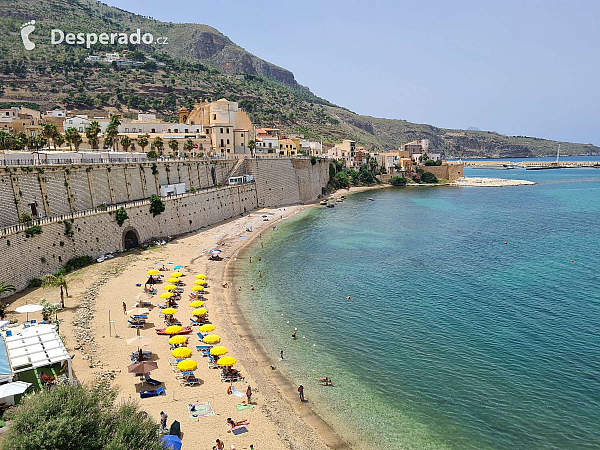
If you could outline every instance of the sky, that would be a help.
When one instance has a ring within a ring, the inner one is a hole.
[[[433,0],[429,1],[373,0],[360,2],[352,0],[250,1],[207,2],[200,0],[102,0],[113,6],[164,21],[207,24],[217,29],[241,47],[263,59],[292,71],[300,84],[307,86],[317,95],[360,114],[405,120],[448,128],[474,127],[509,135],[523,135],[600,145],[600,1],[511,0],[495,1]]]

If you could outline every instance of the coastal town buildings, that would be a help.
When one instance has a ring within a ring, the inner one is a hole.
[[[41,127],[41,112],[29,108],[21,107],[10,107],[12,108],[0,109],[0,130],[16,134],[17,133],[23,132],[28,136],[36,136],[40,133]]]

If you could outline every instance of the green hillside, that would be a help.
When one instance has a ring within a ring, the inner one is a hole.
[[[448,130],[399,120],[382,119],[358,115],[316,96],[298,83],[291,72],[252,55],[213,28],[206,25],[165,23],[108,6],[93,0],[0,0],[0,102],[34,102],[44,109],[62,106],[85,113],[97,115],[108,110],[117,110],[132,117],[139,111],[154,111],[167,120],[174,120],[177,109],[183,105],[190,107],[197,98],[225,98],[239,101],[257,125],[278,127],[288,132],[298,132],[308,137],[333,142],[352,137],[370,149],[392,149],[409,140],[429,138],[433,149],[443,152],[447,156],[538,156],[555,154],[558,142],[526,137],[508,137],[481,131]],[[75,33],[134,32],[137,28],[156,37],[166,37],[168,45],[95,45],[89,50],[84,46],[50,45],[50,33],[53,28]],[[86,56],[130,49],[128,59],[142,63],[138,68],[85,62]],[[600,154],[600,148],[589,144],[561,143],[561,154]],[[20,26],[31,19],[36,21],[35,30],[30,37],[37,47],[27,52],[21,43]]]

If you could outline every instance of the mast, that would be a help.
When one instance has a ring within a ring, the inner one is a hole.
[[[560,142],[559,144],[557,154],[556,161],[557,166],[559,162],[560,150]]]

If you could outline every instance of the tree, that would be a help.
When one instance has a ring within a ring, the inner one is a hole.
[[[61,303],[62,308],[64,308],[64,298],[65,292],[67,297],[69,296],[68,291],[68,283],[65,274],[56,274],[54,275],[49,275],[45,276],[42,280],[42,287],[48,288],[49,287],[60,287]]]
[[[119,116],[115,115],[112,115],[109,124],[106,129],[105,133],[106,137],[105,140],[105,144],[111,147],[118,151],[118,143],[119,143],[117,138],[118,134],[118,128],[121,123]]]
[[[433,173],[429,172],[424,172],[421,176],[420,178],[422,182],[427,183],[438,183],[438,179],[437,178]]]
[[[371,171],[366,166],[362,166],[359,171],[358,177],[362,185],[369,185],[374,183],[375,179]]]
[[[407,179],[401,176],[395,176],[390,179],[390,183],[394,186],[405,186],[407,183]]]
[[[25,148],[27,144],[28,140],[28,138],[25,132],[21,131],[21,132],[17,133],[14,143],[14,149],[19,150],[21,150]]]
[[[152,150],[146,152],[147,158],[150,159],[157,159],[158,155],[156,151]]]
[[[130,138],[128,136],[124,135],[120,137],[120,142],[122,146],[123,151],[127,152],[132,143]]]
[[[193,139],[187,139],[184,144],[184,151],[190,153],[194,148],[194,144],[192,140]]]
[[[144,152],[149,143],[149,136],[150,135],[146,134],[137,139],[138,145],[141,147],[142,151],[143,152]]]
[[[89,143],[92,149],[98,149],[99,138],[98,137],[101,131],[101,127],[97,121],[92,121],[86,129],[85,133]]]
[[[15,137],[10,133],[2,130],[1,132],[0,130],[0,150],[8,150],[12,149],[15,145]]]
[[[48,448],[69,450],[82,449],[95,450],[108,449],[112,450],[125,449],[163,450],[156,424],[148,415],[140,411],[136,403],[129,401],[115,403],[118,391],[103,383],[90,388],[82,385],[57,384],[51,389],[45,389],[35,394],[25,396],[19,406],[4,416],[11,422],[2,442],[2,449],[29,450]]]
[[[153,140],[153,146],[157,149],[158,149],[160,155],[162,156],[162,154],[164,147],[164,143],[162,139],[158,136]]]
[[[336,174],[334,178],[334,186],[339,189],[344,188],[348,188],[350,185],[350,181],[347,173],[343,171],[341,171]]]
[[[42,133],[41,135],[47,140],[48,146],[48,150],[50,150],[50,140],[56,138],[54,137],[58,134],[58,130],[55,124],[48,124],[48,123],[43,125]],[[56,148],[56,143],[55,146]]]
[[[170,139],[168,143],[169,148],[176,154],[178,150],[179,146],[179,142],[175,139]]]
[[[248,143],[248,147],[250,151],[252,157],[255,154],[254,152],[256,147],[256,144],[254,140],[250,140]]]
[[[55,150],[58,145],[59,148],[64,144],[65,140],[64,136],[60,133],[57,133],[57,134],[53,139]]]
[[[152,195],[151,198],[150,212],[152,213],[154,217],[160,214],[165,210],[165,206],[164,203],[160,197],[160,196],[156,195]]]
[[[71,151],[74,144],[77,150],[81,141],[81,137],[79,133],[76,128],[72,127],[65,130],[65,139],[68,144],[69,144],[69,148]],[[78,143],[75,145],[76,141]]]

